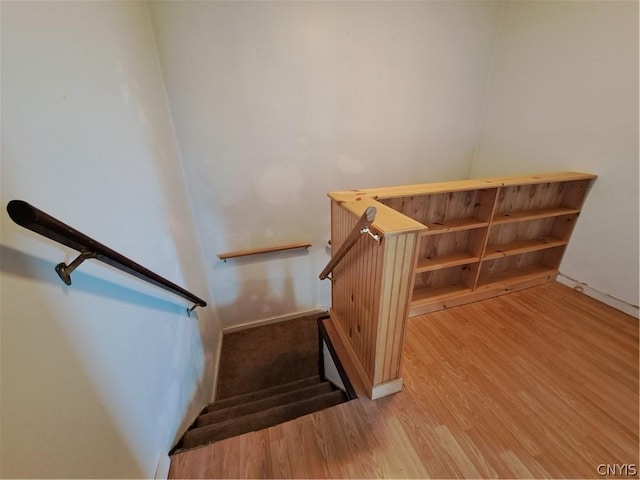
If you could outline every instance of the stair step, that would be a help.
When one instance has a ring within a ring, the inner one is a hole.
[[[190,430],[184,435],[181,450],[193,448],[218,441],[252,431],[256,431],[291,420],[304,415],[340,404],[347,399],[341,390],[336,390],[318,396],[275,407],[218,423]]]
[[[322,383],[320,377],[316,375],[273,387],[215,401],[204,409],[202,413],[203,414],[241,404],[250,402],[282,393],[299,389],[305,387]]]
[[[265,410],[281,405],[287,404],[321,395],[325,393],[331,393],[334,389],[329,381],[313,385],[255,400],[202,414],[197,418],[194,424],[194,428],[198,428],[207,425]]]

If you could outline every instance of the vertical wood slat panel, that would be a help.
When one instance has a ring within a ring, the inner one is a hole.
[[[375,375],[373,379],[373,385],[381,383],[382,373],[384,366],[386,343],[388,326],[388,320],[393,300],[392,294],[393,292],[389,285],[393,283],[398,237],[395,236],[384,239],[385,247],[383,268],[381,277],[385,284],[381,291],[380,302],[380,308],[381,316],[379,328],[379,333],[382,329],[382,334],[377,339],[376,348],[375,371]]]
[[[419,234],[416,233],[406,234],[406,239],[404,257],[401,276],[402,280],[400,290],[398,294],[400,300],[398,303],[398,308],[396,312],[395,323],[391,352],[388,354],[390,357],[389,369],[383,381],[387,381],[401,376],[401,369],[402,355],[404,344],[404,338],[409,311],[415,277],[414,272],[418,257],[417,254],[420,238]]]
[[[379,244],[367,236],[360,239],[335,269],[332,290],[332,309],[338,321],[371,385],[375,386],[399,378],[404,335],[413,283],[419,235],[416,231],[402,234],[385,236]],[[357,218],[333,200],[332,205],[332,253],[336,252],[357,223]]]
[[[375,350],[375,341],[377,337],[378,317],[379,272],[380,256],[383,251],[382,246],[369,237],[364,235],[336,268],[333,276],[334,280],[332,291],[332,308],[340,324],[368,377],[373,380]],[[332,201],[332,252],[335,253],[345,240],[356,224],[358,219],[351,213]]]
[[[380,289],[380,280],[382,272],[382,249],[379,247],[380,253],[377,255],[370,255],[368,259],[370,272],[367,285],[369,302],[369,313],[375,320],[375,329],[371,328],[367,330],[365,339],[366,345],[366,349],[365,353],[368,365],[375,365],[377,331],[378,327]]]
[[[413,274],[417,257],[417,247],[419,236],[415,233],[410,233],[392,238],[396,241],[387,241],[385,248],[385,261],[381,284],[383,291],[381,295],[381,311],[379,333],[376,351],[377,358],[374,385],[384,383],[400,376],[401,353],[403,348],[405,327],[407,319],[411,293],[413,289]]]

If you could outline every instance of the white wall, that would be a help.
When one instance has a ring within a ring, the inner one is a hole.
[[[567,170],[590,172],[599,175],[589,195],[560,269],[561,273],[626,302],[638,306],[638,216],[638,144],[638,2],[566,2],[546,1],[542,2],[510,2],[506,3],[499,42],[494,58],[481,133],[472,171],[472,176],[480,176]]]
[[[152,2],[151,10],[175,125],[192,194],[195,215],[213,285],[212,292],[224,326],[330,305],[329,286],[316,278],[329,258],[325,248],[330,230],[328,191],[356,188],[459,179],[469,175],[494,38],[501,11],[499,2]],[[215,258],[219,252],[288,243],[307,240],[314,244],[309,254],[291,254],[222,263]]]
[[[212,308],[197,309],[197,318],[185,315],[186,301],[90,259],[72,274],[73,286],[65,287],[54,272],[55,263],[74,259],[76,252],[13,224],[6,212],[7,201],[18,198],[29,202],[171,280],[208,299],[208,289],[192,219],[146,4],[139,2],[1,2],[2,121],[1,304],[1,477],[79,478],[154,477],[158,463],[166,469],[166,455],[185,416],[194,415],[211,394],[213,357],[220,329]]]

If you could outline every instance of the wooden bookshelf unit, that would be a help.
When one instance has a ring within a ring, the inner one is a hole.
[[[333,274],[331,317],[346,342],[372,397],[397,391],[401,387],[400,364],[405,322],[408,317],[431,312],[497,296],[554,280],[589,188],[596,176],[584,173],[562,172],[527,176],[499,177],[328,193],[332,203],[332,250],[338,249],[357,220],[367,207],[376,206],[378,216],[370,228],[382,238],[378,245],[370,238],[362,239]]]
[[[554,279],[590,185],[597,176],[583,173],[564,172],[529,176],[501,177],[353,191],[349,192],[356,198],[369,197],[424,225],[425,229],[421,232],[414,272],[414,283],[409,312],[410,316],[434,311],[517,290]],[[339,192],[342,201],[348,192]]]

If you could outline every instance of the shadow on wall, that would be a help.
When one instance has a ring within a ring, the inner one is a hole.
[[[214,266],[214,272],[219,284],[214,289],[214,302],[224,326],[228,326],[280,316],[298,312],[302,308],[299,304],[295,286],[294,271],[297,261],[305,260],[309,255],[308,250],[293,250],[231,259],[226,262],[218,261]]]
[[[33,280],[41,281],[60,286],[66,294],[71,290],[76,290],[94,295],[112,299],[138,306],[168,313],[186,315],[186,304],[174,303],[94,276],[78,270],[74,271],[72,275],[73,285],[69,286],[64,284],[55,271],[57,263],[27,254],[6,246],[0,245],[1,268],[2,272]],[[50,271],[50,275],[43,276],[42,272]],[[112,268],[104,264],[104,268]],[[127,276],[125,272],[121,274]]]
[[[0,250],[2,276],[2,341],[3,345],[1,371],[3,392],[2,397],[2,428],[3,438],[0,477],[5,478],[141,478],[147,476],[109,411],[109,407],[94,386],[95,379],[91,378],[62,325],[64,321],[55,305],[49,305],[45,298],[33,298],[28,308],[22,309],[16,304],[8,311],[9,301],[19,301],[22,289],[20,278],[44,280],[44,268],[52,272],[51,282],[59,282],[52,263],[3,246]],[[95,288],[105,286],[109,296],[118,290],[107,283],[96,283]],[[172,304],[161,304],[159,308],[175,308]],[[143,296],[136,301],[150,302]]]

